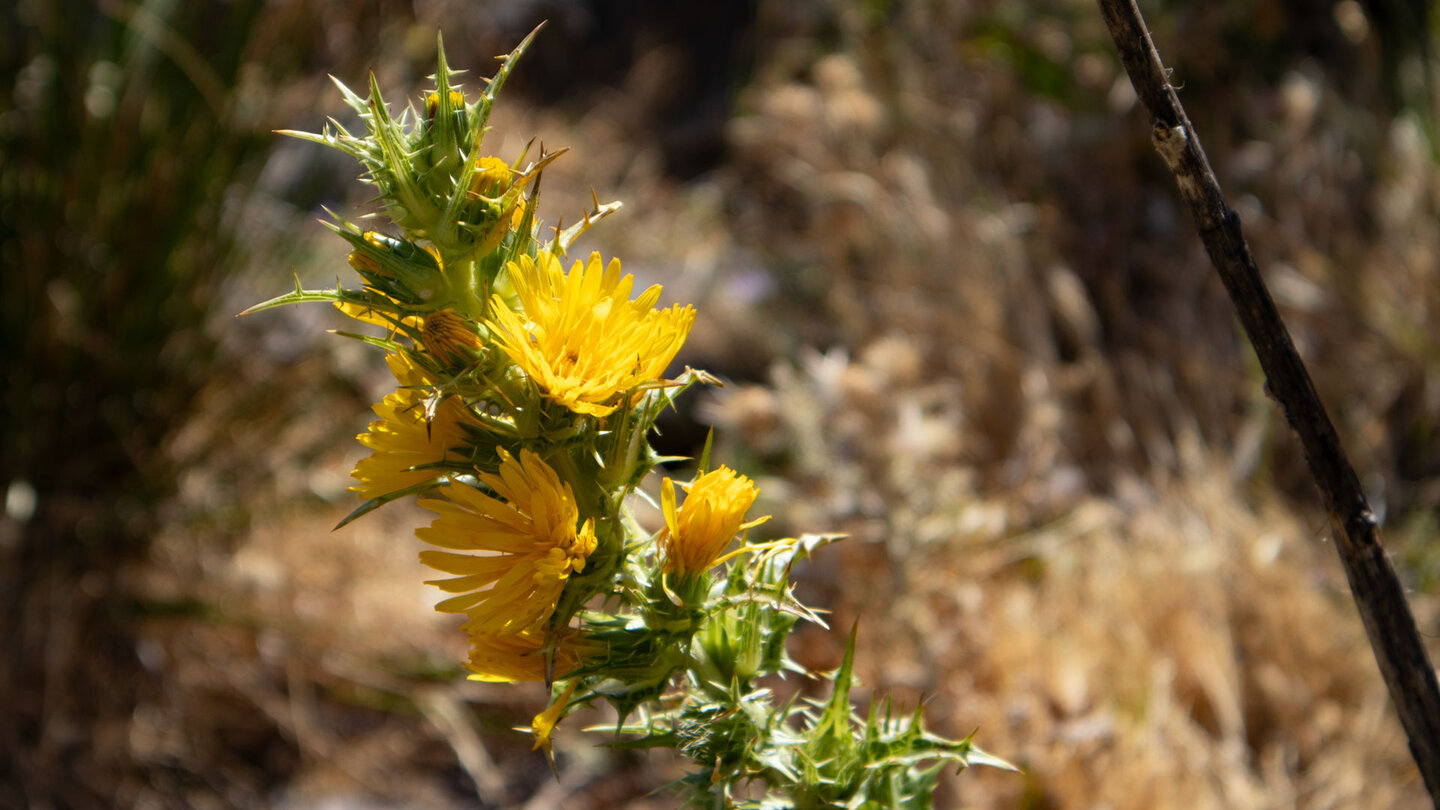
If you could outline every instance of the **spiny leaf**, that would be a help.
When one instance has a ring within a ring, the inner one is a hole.
[[[698,463],[698,472],[702,473],[710,469],[710,458],[713,445],[714,433],[713,427],[707,433],[706,439]]]
[[[338,530],[359,518],[385,504],[413,494],[423,493],[440,485],[441,477],[423,482],[370,499],[353,511],[333,527],[332,531]]]
[[[237,315],[239,317],[285,305],[304,303],[323,302],[340,302],[348,300],[344,295],[346,291],[338,289],[320,290],[307,290],[301,289],[297,277],[295,290],[285,294],[251,306]]]
[[[614,201],[601,205],[592,188],[592,199],[594,203],[594,209],[584,214],[582,220],[558,233],[555,241],[562,252],[566,251],[581,236],[597,223],[619,210],[623,204],[619,201]]]
[[[330,75],[330,79],[334,83],[341,93],[344,100],[355,112],[363,117],[367,116],[369,111],[369,105],[367,101],[359,96],[355,93],[337,77]]]
[[[504,83],[520,58],[528,48],[536,36],[546,23],[542,21],[508,54],[500,58],[504,60],[502,66],[489,81],[483,95],[486,102],[485,111],[488,115],[489,107],[493,102]]]

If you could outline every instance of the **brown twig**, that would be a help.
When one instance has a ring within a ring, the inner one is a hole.
[[[1280,405],[1287,420],[1300,439],[1306,460],[1323,498],[1349,584],[1379,666],[1409,740],[1410,749],[1436,807],[1440,809],[1440,688],[1398,579],[1383,548],[1376,520],[1331,422],[1260,275],[1241,230],[1238,215],[1227,205],[1196,133],[1184,111],[1134,0],[1097,0],[1134,88],[1154,120],[1153,142],[1175,176],[1181,194],[1196,219],[1204,245],[1232,301],[1266,375],[1268,392]]]

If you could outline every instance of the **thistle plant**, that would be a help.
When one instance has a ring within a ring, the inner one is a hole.
[[[543,228],[535,213],[542,170],[564,151],[496,157],[484,151],[487,120],[497,94],[532,38],[532,31],[476,93],[459,85],[440,48],[433,92],[393,115],[372,75],[367,98],[335,82],[366,130],[355,135],[333,119],[318,133],[283,133],[340,150],[361,162],[386,225],[362,226],[333,213],[328,227],[346,241],[361,286],[288,292],[246,312],[311,301],[332,304],[370,330],[340,333],[381,349],[398,387],[373,408],[376,418],[358,439],[370,452],[352,472],[362,503],[341,525],[399,498],[414,496],[435,518],[414,532],[429,547],[419,558],[441,575],[431,582],[447,594],[436,609],[463,617],[472,680],[546,683],[550,704],[532,722],[535,745],[554,763],[550,740],[557,723],[580,707],[607,701],[620,716],[606,743],[629,748],[672,748],[695,763],[693,773],[676,785],[692,807],[927,807],[942,768],[1005,764],[965,740],[946,739],[924,730],[919,712],[897,717],[888,703],[860,717],[852,707],[854,632],[840,670],[826,675],[807,671],[786,656],[785,639],[797,622],[822,620],[792,594],[793,565],[838,537],[824,534],[759,541],[750,534],[767,518],[749,516],[759,491],[751,479],[711,460],[708,442],[688,483],[664,478],[656,494],[641,489],[649,474],[666,461],[648,443],[657,416],[692,386],[719,382],[695,368],[665,377],[697,317],[691,306],[659,307],[660,286],[639,291],[616,259],[569,258],[574,241],[621,206],[596,202],[570,227]],[[787,674],[830,682],[829,698],[778,700],[770,688]],[[664,525],[648,533],[632,507],[657,495]]]

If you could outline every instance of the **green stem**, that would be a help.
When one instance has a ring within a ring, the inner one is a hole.
[[[485,292],[477,263],[471,258],[447,260],[444,275],[448,293],[455,305],[456,311],[463,316],[475,321],[483,321],[485,298]]]

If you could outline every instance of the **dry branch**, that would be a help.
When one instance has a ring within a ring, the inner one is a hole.
[[[1196,134],[1174,90],[1134,0],[1099,0],[1100,8],[1134,88],[1154,120],[1153,142],[1176,178],[1181,195],[1195,217],[1204,245],[1233,303],[1267,377],[1267,392],[1277,401],[1302,444],[1307,463],[1322,495],[1354,600],[1409,741],[1410,748],[1434,803],[1440,809],[1440,688],[1399,581],[1382,545],[1377,523],[1330,420],[1254,262],[1235,212],[1227,205]]]

